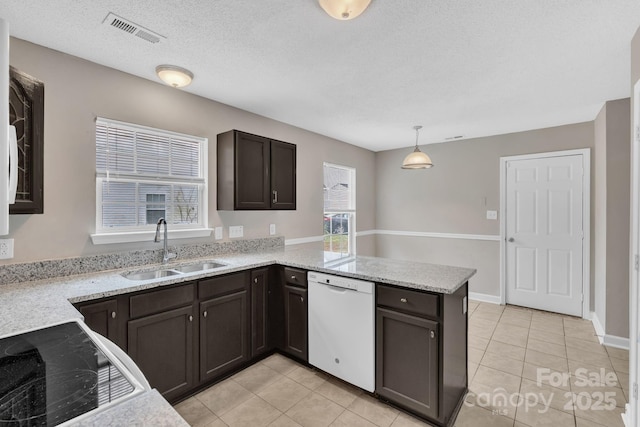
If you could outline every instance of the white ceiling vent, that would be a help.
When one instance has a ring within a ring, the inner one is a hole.
[[[146,41],[154,44],[166,39],[166,37],[143,27],[133,22],[112,13],[109,13],[103,21],[103,23],[136,36]]]

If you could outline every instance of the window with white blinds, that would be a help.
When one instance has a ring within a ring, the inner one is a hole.
[[[96,124],[96,174],[97,208],[96,233],[114,233],[133,232],[154,229],[159,218],[165,218],[171,229],[188,229],[205,228],[207,224],[206,212],[207,184],[206,161],[207,139],[97,117]]]

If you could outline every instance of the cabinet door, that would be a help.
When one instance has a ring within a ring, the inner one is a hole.
[[[277,141],[271,141],[271,209],[288,210],[296,210],[296,145]]]
[[[114,342],[118,342],[117,315],[117,303],[116,299],[101,301],[102,302],[91,303],[78,307],[78,309],[85,319],[85,323],[94,331]]]
[[[166,399],[170,400],[183,394],[192,388],[194,384],[193,364],[194,331],[193,306],[189,306],[168,311],[134,320],[128,322],[128,346],[129,354],[144,374],[152,387],[157,389]]]
[[[270,155],[270,140],[259,136],[237,132],[235,142],[235,209],[246,209],[257,210],[270,208],[270,186],[268,174],[269,161]]]
[[[253,357],[262,353],[268,350],[267,322],[268,316],[268,269],[260,269],[252,271],[251,276],[251,356]]]
[[[18,147],[18,183],[15,203],[9,206],[10,214],[43,214],[43,207],[44,121],[44,83],[10,66],[9,117],[9,122],[16,127],[16,132]]]
[[[284,287],[285,307],[285,341],[284,350],[290,354],[308,362],[308,311],[307,290],[286,284]]]
[[[438,417],[439,389],[439,344],[438,323],[418,317],[386,309],[378,308],[377,313],[376,336],[376,391],[379,395],[420,414],[434,419]]]
[[[203,382],[220,376],[247,361],[249,357],[249,334],[248,321],[247,290],[214,298],[200,303],[200,381]]]

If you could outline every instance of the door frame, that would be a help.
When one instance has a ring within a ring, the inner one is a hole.
[[[590,148],[557,151],[513,156],[500,157],[500,276],[500,305],[506,305],[506,220],[507,216],[506,209],[506,169],[509,161],[538,159],[578,155],[582,155],[583,177],[583,200],[582,209],[583,227],[582,260],[583,264],[582,285],[583,296],[582,307],[582,318],[590,320],[590,243],[591,221],[590,216],[591,194],[591,169]]]
[[[640,315],[638,307],[640,303],[640,274],[636,262],[640,249],[640,79],[633,86],[633,111],[631,135],[631,151],[632,155],[631,180],[631,218],[629,262],[630,273],[629,294],[629,318],[630,336],[629,343],[630,359],[629,381],[631,395],[623,413],[623,419],[626,426],[633,426],[637,424],[640,415],[637,394],[637,387],[640,371],[640,342],[638,338],[640,334]]]

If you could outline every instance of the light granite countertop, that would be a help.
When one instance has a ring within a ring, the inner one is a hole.
[[[124,269],[29,282],[0,285],[0,337],[11,335],[69,320],[82,319],[82,315],[71,305],[74,303],[127,293],[265,266],[277,264],[421,290],[447,294],[455,292],[475,274],[476,269],[359,256],[347,261],[324,262],[324,252],[320,249],[284,249],[255,253],[232,254],[196,259],[174,261],[164,267],[171,268],[198,261],[214,260],[226,266],[212,270],[190,273],[144,281],[132,281],[123,277],[122,273],[158,268],[161,264],[146,265],[135,269]],[[145,393],[130,399],[128,405],[124,404],[105,411],[83,421],[83,425],[93,425],[138,424],[142,421],[157,425],[179,425],[181,419],[171,406],[154,391]]]

